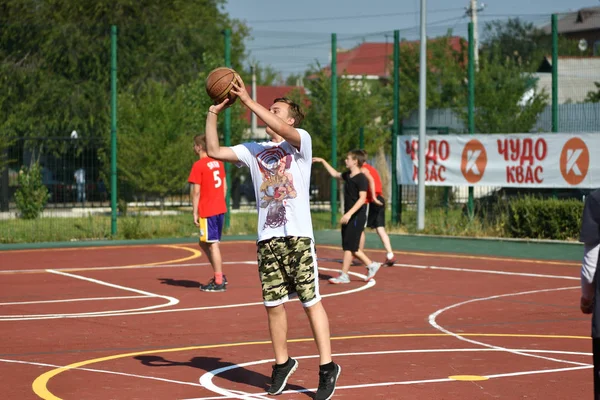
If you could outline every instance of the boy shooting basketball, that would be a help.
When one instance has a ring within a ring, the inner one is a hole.
[[[269,395],[277,395],[283,391],[290,376],[298,368],[298,361],[289,357],[287,346],[287,317],[284,304],[293,296],[299,297],[309,320],[320,357],[319,382],[315,400],[329,400],[333,395],[341,367],[332,361],[329,324],[319,291],[317,264],[310,211],[309,192],[312,152],[312,141],[308,132],[297,128],[303,119],[303,114],[298,105],[285,98],[276,98],[269,110],[252,100],[245,89],[242,81],[239,77],[231,92],[239,97],[240,101],[268,125],[266,131],[273,139],[266,143],[246,143],[231,147],[220,147],[217,133],[217,117],[228,101],[209,107],[206,123],[207,146],[209,157],[249,167],[257,198],[258,220],[258,266],[262,287],[263,301],[267,312],[270,334],[275,355],[271,385],[268,390]]]

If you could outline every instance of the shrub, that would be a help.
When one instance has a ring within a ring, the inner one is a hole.
[[[22,168],[18,176],[18,187],[15,193],[15,202],[20,214],[23,219],[36,219],[42,212],[50,196],[47,189],[43,184],[41,171],[39,164],[35,163],[29,168]]]
[[[567,200],[549,199],[544,199],[532,196],[525,196],[513,200],[509,202],[506,228],[508,232],[508,236],[519,238],[553,239],[557,240],[576,239],[579,234],[581,216],[583,211],[583,202],[571,199]]]

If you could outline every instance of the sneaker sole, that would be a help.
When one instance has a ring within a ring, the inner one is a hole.
[[[334,282],[329,280],[328,282],[331,284],[337,285],[340,284],[348,284],[351,282]]]
[[[225,289],[214,290],[206,289],[200,289],[200,291],[207,292],[224,292],[227,290]]]
[[[268,393],[266,394],[273,396],[281,394],[284,390],[287,384],[287,382],[289,378],[297,369],[299,365],[298,361],[294,359],[292,360],[296,363],[295,364],[287,375],[282,385],[277,392],[273,393],[266,392]]]
[[[339,377],[341,373],[341,367],[338,363],[338,371],[336,377],[334,389],[329,397],[328,397],[324,400],[328,400],[332,398],[335,392],[335,390],[337,386],[337,382]]]

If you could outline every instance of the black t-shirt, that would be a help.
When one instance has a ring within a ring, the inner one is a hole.
[[[344,189],[344,197],[345,213],[349,211],[355,204],[359,198],[359,192],[363,191],[367,193],[369,185],[368,180],[363,173],[359,173],[354,176],[350,177],[350,171],[345,171],[347,172],[342,173],[342,178],[345,182]],[[366,205],[365,203],[353,216],[357,215],[360,213],[366,213]]]
[[[582,217],[582,221],[579,240],[587,245],[596,246],[600,241],[600,188],[587,196]],[[595,297],[593,314],[592,319],[592,337],[595,339],[600,339],[600,300],[600,286],[598,282],[600,270],[600,257],[594,274],[595,288]]]
[[[582,219],[579,241],[586,244],[595,245],[600,243],[600,189],[593,191],[586,199]]]

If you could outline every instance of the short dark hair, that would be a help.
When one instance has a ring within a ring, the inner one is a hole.
[[[363,150],[357,149],[355,149],[348,152],[348,154],[352,156],[353,159],[357,160],[359,168],[360,167],[366,162],[366,158]]]
[[[299,105],[290,99],[285,97],[282,97],[274,99],[273,103],[284,103],[289,105],[289,113],[290,117],[294,118],[294,127],[298,127],[301,123],[305,117],[304,113]]]

